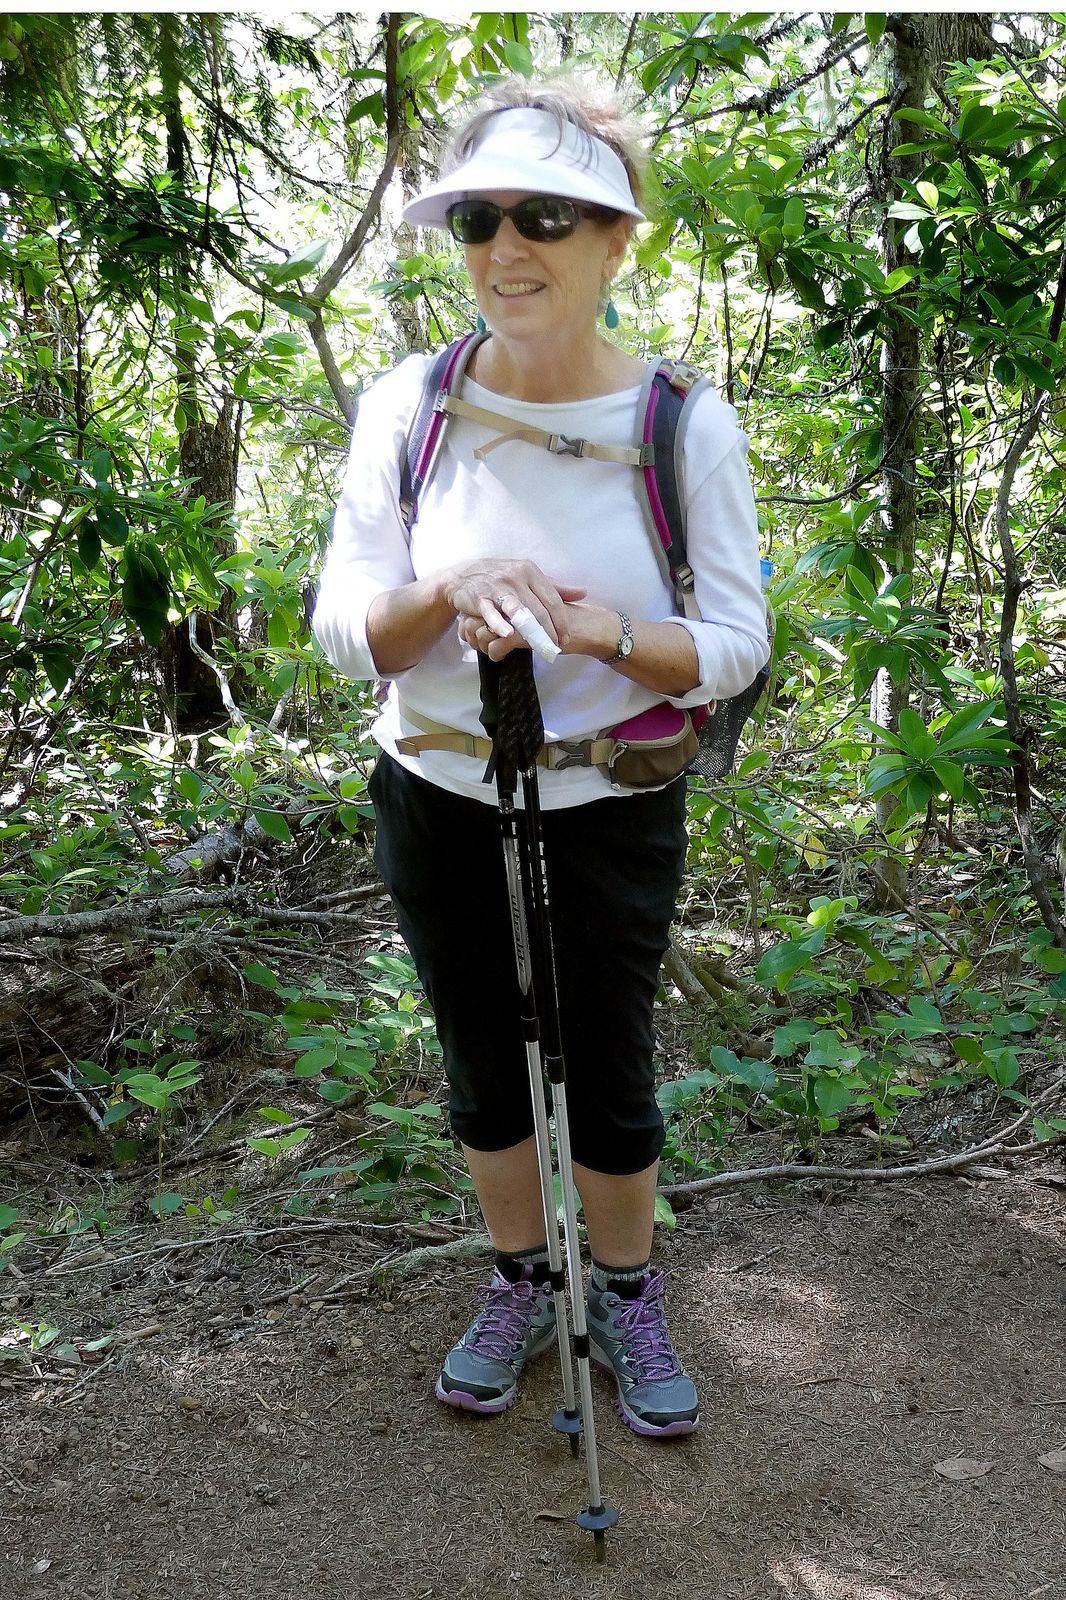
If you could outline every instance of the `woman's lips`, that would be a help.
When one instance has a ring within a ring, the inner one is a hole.
[[[499,284],[495,286],[494,292],[502,298],[515,299],[529,296],[541,291],[545,285],[534,282],[520,282],[512,284]]]

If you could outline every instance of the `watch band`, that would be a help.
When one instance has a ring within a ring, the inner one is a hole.
[[[619,610],[618,614],[621,625],[621,632],[615,652],[612,656],[605,659],[605,664],[615,664],[627,658],[632,652],[634,640],[630,619],[626,613]]]

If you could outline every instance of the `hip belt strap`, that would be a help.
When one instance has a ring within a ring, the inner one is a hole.
[[[493,752],[490,739],[457,730],[420,715],[401,703],[400,710],[403,719],[422,730],[418,735],[404,736],[396,741],[396,749],[400,754],[418,758],[426,750],[442,750],[456,752],[487,761]],[[537,757],[538,764],[550,770],[564,770],[570,767],[604,765],[610,760],[618,742],[612,736],[583,741],[555,741],[543,746]]]

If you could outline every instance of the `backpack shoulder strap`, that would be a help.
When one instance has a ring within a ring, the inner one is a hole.
[[[417,518],[420,497],[433,472],[442,442],[446,416],[444,402],[459,386],[473,353],[487,335],[475,333],[465,336],[436,355],[425,378],[422,393],[400,452],[400,510],[409,534]]]
[[[687,559],[686,501],[684,487],[684,441],[694,402],[710,381],[686,361],[662,361],[649,368],[638,405],[637,445],[652,446],[650,458],[637,474],[643,503],[654,545],[673,584],[678,611],[689,619],[700,619],[694,592],[694,575]]]

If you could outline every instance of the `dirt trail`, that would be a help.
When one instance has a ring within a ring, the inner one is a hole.
[[[468,1262],[331,1310],[289,1305],[241,1320],[241,1310],[301,1275],[299,1259],[265,1256],[240,1281],[200,1273],[92,1300],[79,1288],[82,1317],[132,1326],[155,1310],[163,1332],[64,1382],[14,1381],[0,1399],[0,1593],[4,1600],[255,1600],[483,1597],[509,1590],[534,1600],[575,1596],[715,1600],[1066,1600],[1066,1479],[1037,1460],[1066,1446],[1066,1190],[1028,1174],[997,1181],[938,1180],[853,1189],[828,1204],[798,1190],[738,1195],[688,1211],[662,1245],[676,1337],[701,1388],[704,1422],[693,1439],[655,1445],[627,1433],[612,1408],[606,1379],[595,1377],[605,1493],[623,1512],[602,1568],[571,1516],[585,1504],[582,1472],[545,1420],[559,1400],[556,1356],[534,1366],[511,1413],[488,1422],[451,1413],[431,1397],[436,1360],[468,1317],[481,1268]],[[956,1456],[989,1463],[987,1475],[958,1483],[938,1476],[933,1465]],[[346,1270],[341,1252],[325,1259],[331,1278]],[[352,1269],[369,1259],[351,1245]]]

